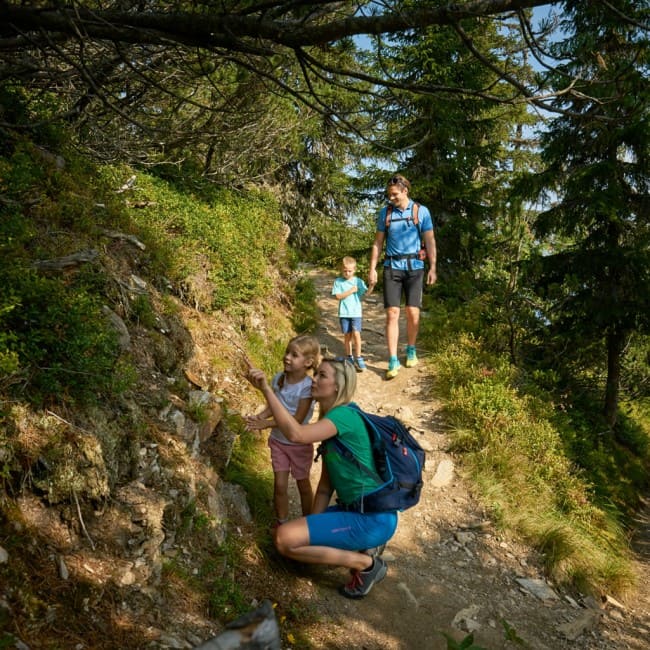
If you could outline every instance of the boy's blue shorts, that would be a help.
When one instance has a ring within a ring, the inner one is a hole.
[[[310,539],[310,546],[323,546],[354,551],[363,550],[385,544],[394,534],[397,526],[398,516],[396,512],[362,513],[341,510],[336,506],[331,506],[323,513],[306,516]]]
[[[343,317],[339,319],[342,333],[347,334],[353,332],[362,332],[362,317],[354,318],[347,317]]]

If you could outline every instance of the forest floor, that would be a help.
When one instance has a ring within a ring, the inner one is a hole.
[[[431,395],[435,375],[428,366],[427,351],[420,346],[418,352],[421,362],[416,368],[402,369],[396,378],[386,382],[384,375],[387,366],[384,336],[384,313],[381,295],[374,294],[364,299],[363,353],[369,369],[359,374],[356,401],[368,411],[396,415],[410,425],[427,453],[424,490],[419,505],[401,514],[398,529],[384,552],[389,574],[364,600],[351,601],[340,596],[336,588],[346,580],[346,572],[341,568],[311,567],[296,569],[303,586],[293,590],[318,611],[317,622],[303,629],[313,649],[434,650],[449,648],[445,634],[459,643],[472,632],[475,646],[491,650],[522,647],[544,650],[576,649],[641,650],[650,646],[650,508],[639,514],[637,534],[633,540],[640,589],[621,601],[610,597],[594,598],[564,591],[545,580],[541,561],[535,551],[497,530],[472,494],[456,458],[448,452],[449,441],[439,405]],[[337,304],[330,294],[334,276],[318,271],[311,274],[317,289],[321,323],[318,337],[333,355],[343,353],[337,314]],[[321,465],[315,464],[313,480],[315,484]],[[294,495],[292,508],[298,515],[298,502]],[[404,350],[404,333],[400,334],[400,351]]]

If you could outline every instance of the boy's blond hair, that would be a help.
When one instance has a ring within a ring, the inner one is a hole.
[[[342,260],[343,267],[344,266],[351,266],[355,268],[356,268],[356,263],[357,265],[356,259],[350,256],[345,256]]]

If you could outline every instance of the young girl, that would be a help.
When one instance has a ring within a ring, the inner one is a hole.
[[[289,441],[277,426],[271,410],[268,406],[259,413],[245,418],[248,431],[272,428],[268,441],[274,475],[274,507],[278,526],[287,522],[289,515],[288,482],[290,472],[298,487],[303,515],[309,514],[312,508],[313,494],[309,477],[314,455],[313,443],[303,444]],[[299,335],[289,341],[284,356],[284,370],[274,376],[271,383],[273,391],[285,408],[300,424],[309,422],[313,414],[313,401],[311,396],[312,380],[308,373],[312,372],[320,363],[320,343],[314,336]]]

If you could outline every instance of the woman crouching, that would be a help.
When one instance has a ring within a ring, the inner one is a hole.
[[[251,368],[248,373],[249,382],[262,392],[277,425],[288,440],[298,443],[323,443],[321,450],[323,460],[321,475],[314,499],[312,514],[285,523],[277,529],[275,544],[281,554],[303,563],[334,565],[349,568],[352,576],[351,581],[340,588],[340,593],[349,598],[361,598],[367,595],[375,584],[383,579],[387,572],[386,564],[378,552],[395,533],[398,518],[396,511],[363,513],[345,508],[378,486],[379,479],[371,476],[376,473],[369,436],[361,416],[352,408],[347,407],[356,390],[356,368],[348,360],[338,359],[323,359],[313,376],[312,397],[319,405],[319,420],[314,423],[300,425],[278,400],[263,371]],[[331,442],[338,435],[358,461],[372,471],[366,473],[335,451]],[[329,505],[335,491],[338,505]]]

